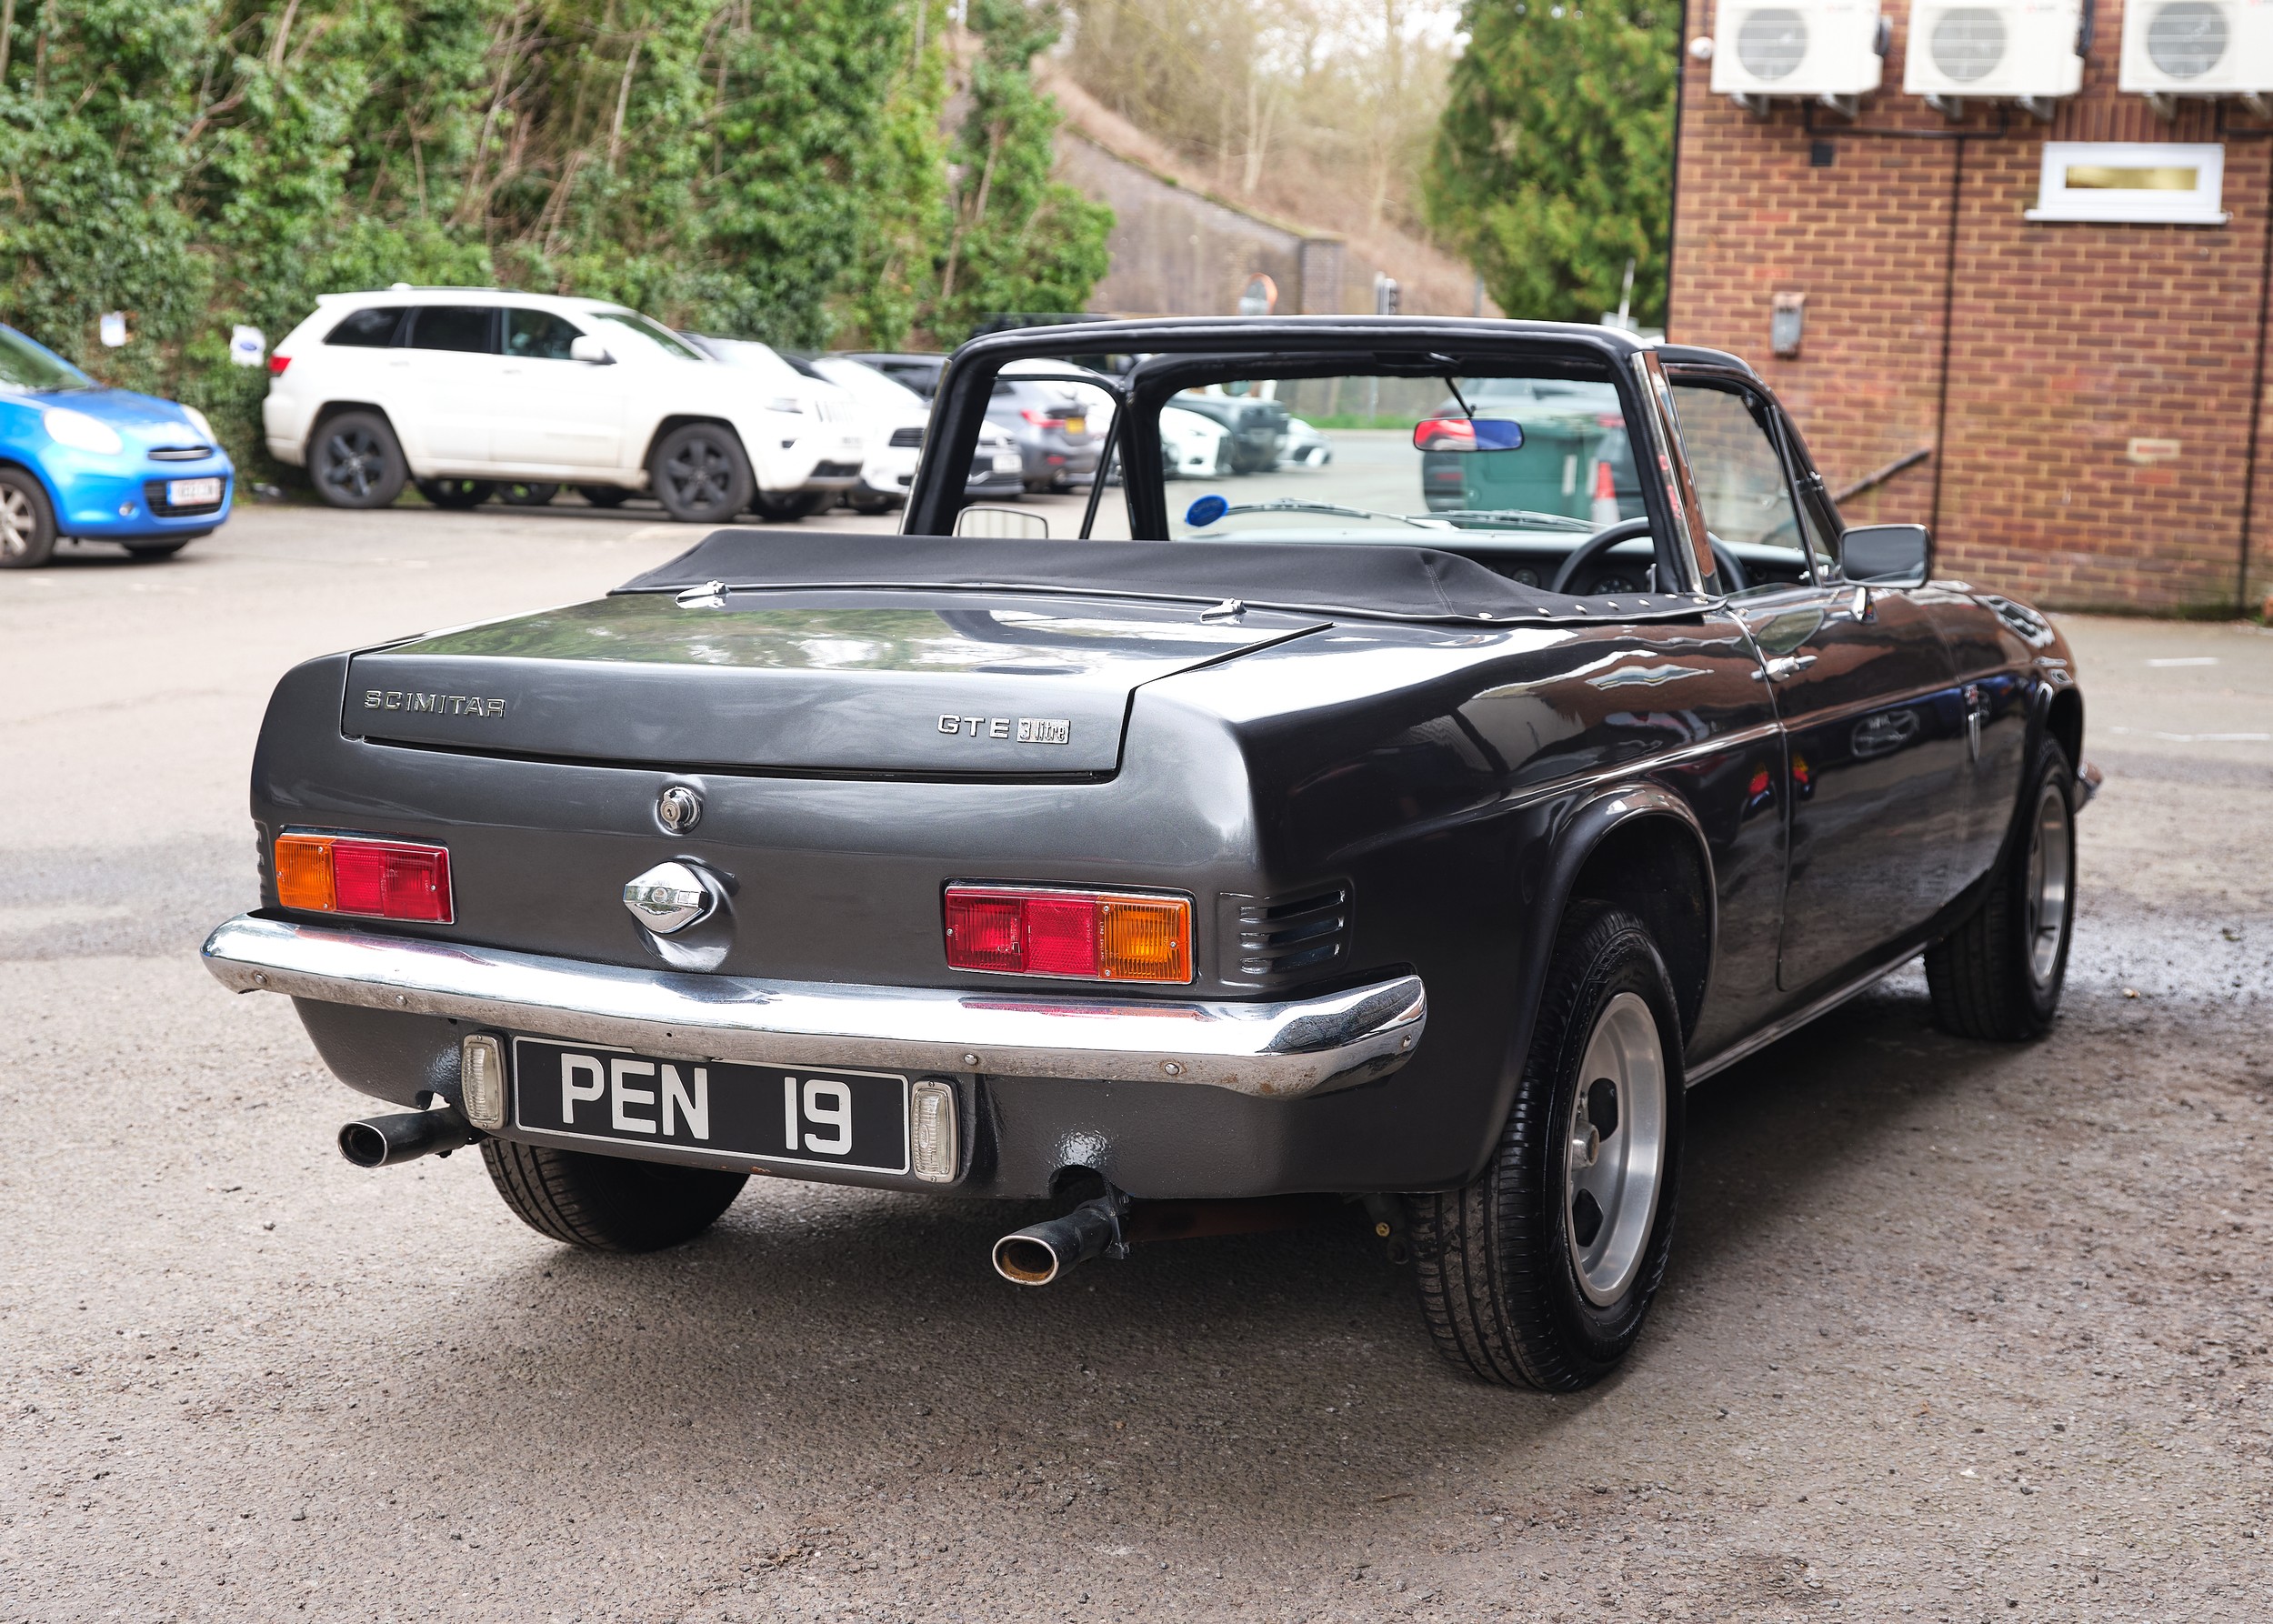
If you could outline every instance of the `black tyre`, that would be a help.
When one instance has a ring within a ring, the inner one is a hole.
[[[372,412],[345,412],[325,420],[316,430],[308,459],[308,470],[317,496],[328,505],[347,509],[367,509],[386,506],[396,499],[407,480],[407,466],[398,443],[385,417]]]
[[[124,547],[131,560],[136,562],[155,562],[174,556],[185,547],[192,537],[184,536],[162,541],[125,543]]]
[[[1928,951],[1925,960],[1936,1025],[1955,1036],[2019,1042],[2042,1036],[2055,1017],[2064,984],[2074,911],[2076,865],[2074,768],[2062,747],[2048,737],[2039,743],[2018,811],[2011,847],[1974,916]]]
[[[506,504],[525,506],[539,506],[550,504],[562,487],[558,483],[507,481],[499,483],[496,488],[498,498]]]
[[[480,1143],[484,1161],[496,1190],[518,1217],[542,1235],[586,1249],[631,1253],[653,1251],[682,1243],[703,1232],[730,1206],[746,1182],[746,1175],[588,1154],[486,1138]]]
[[[834,498],[834,493],[817,492],[768,493],[757,490],[752,496],[747,506],[760,519],[769,523],[793,523],[822,511]]]
[[[730,429],[713,424],[695,424],[676,429],[664,438],[655,452],[650,470],[653,491],[674,520],[696,523],[721,523],[731,519],[749,504],[755,488],[749,465],[736,436]]]
[[[576,486],[576,490],[589,505],[602,508],[614,508],[622,506],[634,493],[625,487],[613,486]]]
[[[52,556],[58,537],[52,507],[39,479],[23,469],[0,466],[0,568],[33,568],[45,565]]]
[[[1666,969],[1647,928],[1634,916],[1594,903],[1576,906],[1558,937],[1513,1108],[1493,1160],[1477,1181],[1454,1193],[1412,1198],[1410,1237],[1424,1314],[1440,1351],[1451,1363],[1489,1382],[1577,1390],[1611,1372],[1634,1342],[1662,1279],[1669,1248],[1684,1119],[1680,1026]]]
[[[856,513],[868,516],[876,516],[890,513],[901,506],[900,498],[885,496],[848,498],[846,504]]]
[[[423,497],[436,507],[456,510],[470,509],[486,501],[496,494],[496,487],[493,482],[476,479],[454,477],[416,480],[416,487]]]

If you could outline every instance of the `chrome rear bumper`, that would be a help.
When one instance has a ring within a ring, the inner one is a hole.
[[[1427,1015],[1423,982],[1408,976],[1316,998],[1274,1003],[1146,999],[778,981],[636,968],[245,916],[225,922],[206,939],[202,955],[215,977],[235,992],[264,990],[328,1003],[463,1019],[513,1031],[626,1048],[668,1058],[1204,1085],[1262,1098],[1294,1098],[1369,1080],[1397,1069],[1418,1047]]]

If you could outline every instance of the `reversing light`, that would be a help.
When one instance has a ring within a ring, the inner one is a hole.
[[[921,1078],[912,1085],[911,1168],[916,1178],[926,1182],[951,1182],[957,1172],[958,1148],[954,1084],[940,1078]]]
[[[288,834],[277,837],[274,850],[279,905],[290,908],[418,922],[453,923],[454,913],[447,850],[440,847],[348,837]]]
[[[1185,984],[1192,979],[1191,903],[1186,898],[1147,895],[1033,888],[949,886],[945,908],[946,957],[952,967],[1041,977]]]
[[[501,1039],[490,1034],[467,1035],[461,1045],[461,1111],[473,1127],[493,1131],[504,1126],[506,1104],[504,1053]]]

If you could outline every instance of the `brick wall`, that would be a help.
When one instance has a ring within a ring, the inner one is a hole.
[[[2273,139],[2237,105],[2221,136],[2212,104],[2182,104],[2173,122],[2116,89],[2121,13],[2105,0],[2082,90],[2049,123],[1975,104],[1956,125],[1900,91],[1907,0],[1887,0],[1895,37],[1881,91],[1863,100],[1856,124],[1782,103],[1763,121],[1707,90],[1705,65],[1690,61],[1683,94],[1669,336],[1731,350],[1751,360],[1790,408],[1835,489],[1935,442],[1946,332],[1949,343],[1942,452],[1844,506],[1849,521],[1934,521],[1941,571],[2058,606],[2213,613],[2236,604],[2273,179]],[[2225,143],[2224,227],[2028,223],[2045,139]],[[2273,463],[2261,442],[2248,551],[2248,603],[2273,588]],[[1769,354],[1771,296],[1805,293],[1805,340],[1796,358]],[[1685,40],[1712,29],[1711,0],[1690,0]],[[2142,446],[2153,460],[2131,460],[2134,440],[2177,441],[2177,455]]]

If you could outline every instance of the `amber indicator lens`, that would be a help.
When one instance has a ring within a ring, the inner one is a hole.
[[[1191,903],[1186,898],[1110,893],[954,886],[945,896],[946,959],[952,967],[1037,976],[1183,984],[1191,981]]]
[[[355,837],[286,834],[275,843],[278,901],[285,907],[416,922],[451,923],[455,919],[447,849],[433,846]]]

